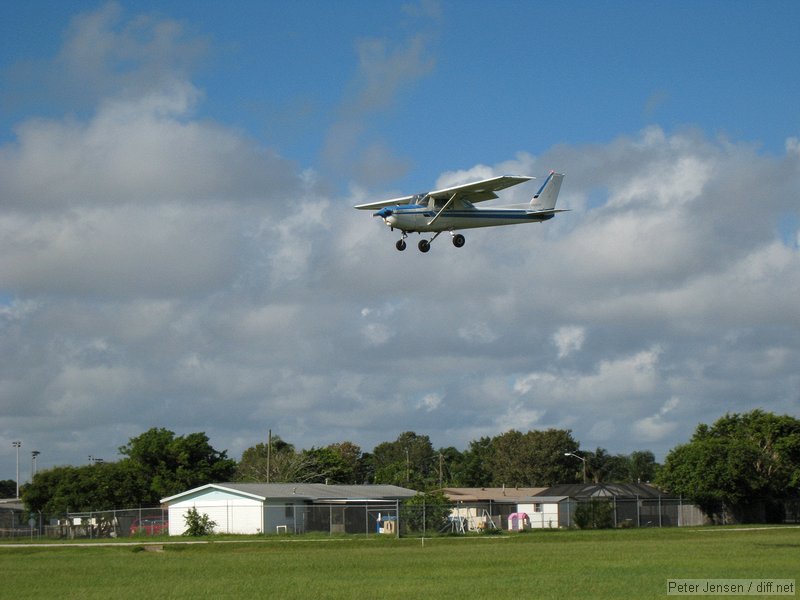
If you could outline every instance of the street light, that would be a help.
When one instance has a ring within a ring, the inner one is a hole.
[[[583,482],[585,485],[586,481],[586,459],[573,453],[569,452],[565,452],[564,455],[567,456],[572,456],[582,461],[583,475]]]
[[[32,459],[31,478],[31,483],[32,483],[37,470],[37,457],[42,453],[36,449],[31,452]]]
[[[19,499],[19,449],[23,443],[20,441],[13,441],[12,445],[16,450],[16,499]]]

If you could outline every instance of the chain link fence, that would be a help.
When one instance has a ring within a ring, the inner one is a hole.
[[[274,535],[315,533],[331,535],[343,534],[421,537],[443,534],[489,534],[499,532],[567,528],[634,528],[708,525],[709,519],[697,506],[679,498],[601,498],[581,499],[567,498],[557,502],[535,503],[535,497],[527,504],[498,503],[450,504],[405,504],[401,501],[373,503],[287,504],[257,506],[232,503],[194,506],[200,514],[206,514],[214,521],[216,533]],[[53,516],[36,513],[0,511],[0,537],[39,539],[145,538],[156,535],[180,535],[184,531],[186,509],[142,508],[84,512]],[[800,501],[785,503],[785,523],[800,522]]]

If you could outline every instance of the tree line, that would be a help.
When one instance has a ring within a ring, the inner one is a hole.
[[[701,423],[690,441],[671,450],[662,467],[649,449],[626,454],[611,454],[603,448],[583,452],[569,429],[512,431],[472,441],[464,452],[452,447],[435,449],[428,436],[406,431],[390,442],[381,443],[368,453],[350,440],[302,450],[277,436],[246,449],[238,462],[212,447],[204,432],[180,436],[164,428],[151,428],[119,448],[122,460],[82,466],[63,466],[41,471],[22,490],[22,498],[30,510],[52,513],[157,505],[161,499],[207,483],[231,481],[351,484],[393,484],[425,492],[445,487],[546,487],[561,483],[599,482],[652,482],[668,493],[695,501],[711,516],[731,506],[745,514],[757,498],[771,498],[775,504],[798,493],[800,482],[800,421],[787,415],[778,416],[758,410],[745,414],[726,415],[710,426]]]

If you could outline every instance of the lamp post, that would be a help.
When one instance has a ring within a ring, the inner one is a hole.
[[[41,453],[37,450],[33,450],[31,453],[32,458],[31,479],[31,483],[32,483],[37,470],[37,458]]]
[[[565,452],[564,455],[567,456],[572,456],[582,461],[583,481],[584,485],[586,482],[586,459],[576,454],[569,452]]]
[[[20,441],[13,441],[12,445],[16,450],[16,498],[19,499],[19,449],[23,443]]]

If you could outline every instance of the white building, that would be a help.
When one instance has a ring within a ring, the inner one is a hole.
[[[324,531],[332,533],[368,533],[377,531],[386,518],[397,518],[398,502],[418,493],[412,490],[390,485],[337,485],[280,483],[276,484],[254,483],[220,483],[206,485],[160,500],[169,511],[169,535],[182,535],[186,530],[186,514],[192,507],[215,522],[215,532],[239,534],[280,533],[301,533],[309,531]]]
[[[520,502],[517,506],[517,511],[528,515],[529,527],[533,529],[541,529],[558,528],[561,526],[567,526],[565,518],[568,514],[569,507],[568,502],[569,498],[566,496],[535,496],[528,501]]]

